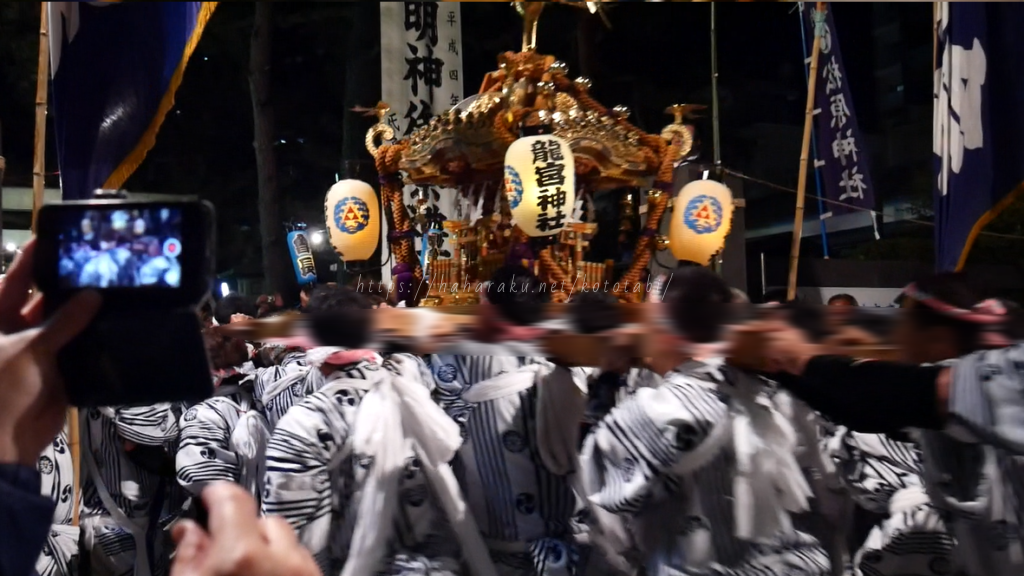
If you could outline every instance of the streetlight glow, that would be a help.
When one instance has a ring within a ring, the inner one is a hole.
[[[321,244],[323,240],[323,236],[321,232],[317,231],[311,234],[310,239],[313,245],[317,245]]]

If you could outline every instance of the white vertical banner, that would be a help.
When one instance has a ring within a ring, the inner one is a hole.
[[[399,139],[408,137],[417,129],[428,124],[431,118],[456,106],[464,98],[460,2],[381,2],[382,100],[392,108],[387,120]],[[424,231],[416,223],[417,213],[416,196],[422,193],[427,200],[427,228],[440,229],[444,240],[439,253],[441,257],[451,257],[450,241],[443,229],[443,221],[456,219],[457,190],[444,188],[407,186],[404,191],[404,204],[419,233]],[[424,238],[417,236],[414,240],[418,256],[423,259]],[[392,262],[383,270],[389,279]]]

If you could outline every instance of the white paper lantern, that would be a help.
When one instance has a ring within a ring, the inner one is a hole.
[[[368,260],[373,254],[379,242],[381,225],[379,208],[376,194],[372,187],[366,183],[358,180],[342,180],[333,185],[327,193],[325,201],[325,219],[330,241],[342,260]]]
[[[521,138],[510,145],[505,158],[505,190],[514,222],[529,236],[547,236],[558,233],[571,222],[575,201],[575,169],[572,151],[566,141],[553,135],[540,135]]]
[[[733,211],[733,199],[731,191],[723,184],[710,180],[700,180],[689,183],[682,188],[675,199],[669,235],[671,251],[676,258],[707,265],[715,254],[721,251],[731,227]]]

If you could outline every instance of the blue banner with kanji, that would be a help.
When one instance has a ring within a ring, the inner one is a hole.
[[[1018,28],[1024,20],[1024,5],[1017,3],[940,2],[935,82],[934,139],[936,186],[934,190],[936,267],[944,271],[961,269],[976,238],[983,228],[1024,191],[1024,36]]]
[[[305,230],[297,230],[289,233],[287,237],[288,247],[297,281],[300,286],[308,284],[315,283],[317,279],[317,275],[311,243]]]
[[[843,62],[832,11],[826,8],[823,14],[818,14],[812,3],[801,4],[803,24],[806,28],[807,51],[810,55],[816,30],[821,36],[815,91],[815,108],[814,125],[818,150],[816,168],[820,171],[823,193],[828,202],[823,217],[863,210],[874,210],[874,190],[870,175],[868,156],[859,129],[850,89]]]
[[[186,65],[217,2],[211,2],[48,2],[52,84],[52,110],[63,194],[64,199],[89,199],[96,188],[119,189],[151,149],[164,117],[173,105],[175,92],[182,79]]]

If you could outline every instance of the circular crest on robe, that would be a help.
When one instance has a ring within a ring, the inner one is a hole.
[[[515,503],[516,508],[521,514],[530,515],[536,511],[536,498],[533,494],[527,493],[521,493],[516,496]]]
[[[334,218],[337,228],[341,231],[348,234],[355,234],[365,229],[369,223],[370,219],[370,214],[368,205],[360,198],[350,196],[342,198],[335,206],[334,211]]]
[[[522,181],[517,171],[511,166],[505,166],[505,190],[510,209],[514,210],[518,207],[522,200],[524,191]]]
[[[197,417],[197,408],[191,408],[185,413],[184,418],[185,422],[190,422],[194,421]]]
[[[544,547],[544,552],[547,566],[557,567],[566,566],[568,562],[568,551],[564,543],[555,540],[548,540]]]
[[[719,199],[706,195],[699,195],[692,198],[687,204],[683,212],[683,220],[687,228],[699,235],[715,233],[721,226],[723,219],[723,209]]]
[[[449,383],[454,382],[456,378],[457,370],[455,366],[451,364],[443,364],[438,370],[437,375],[438,379],[445,383]]]
[[[38,469],[41,475],[49,475],[53,473],[54,469],[54,465],[53,460],[46,456],[41,456],[38,462]]]
[[[522,434],[514,430],[508,430],[502,434],[501,438],[503,446],[509,451],[513,453],[518,453],[523,451],[526,446],[525,440]]]

